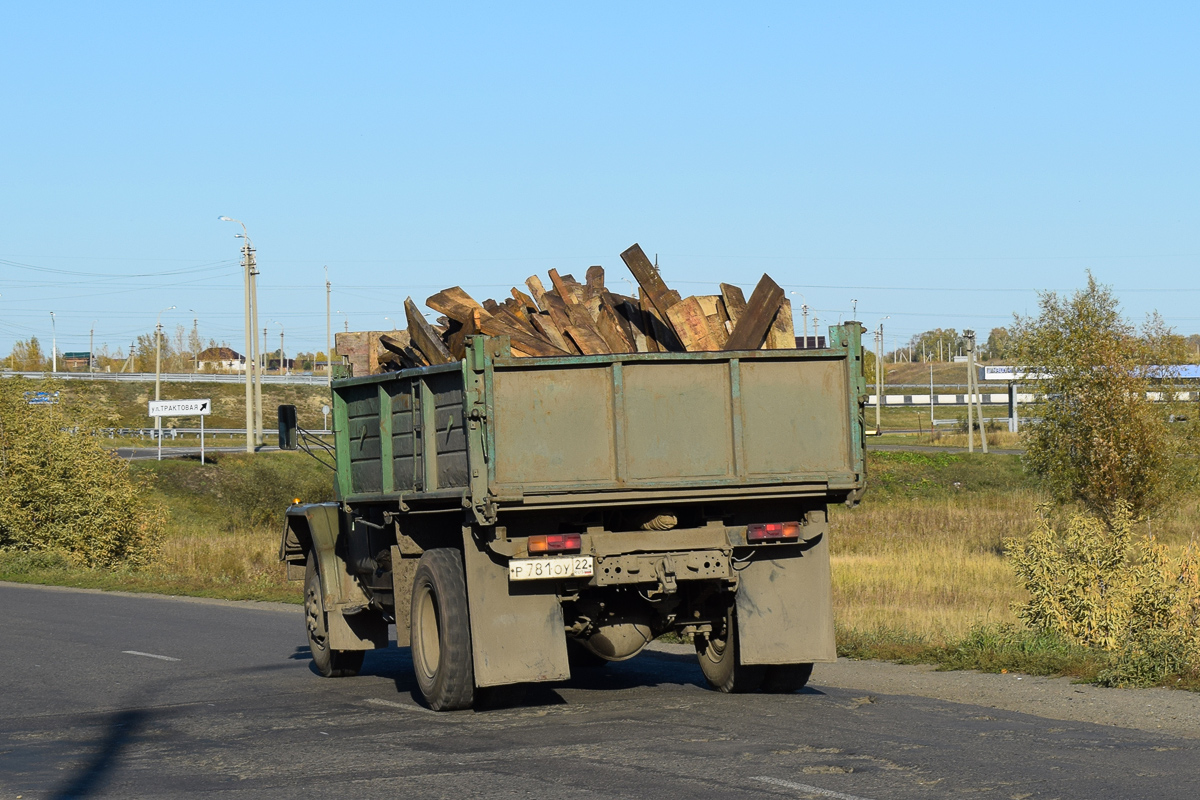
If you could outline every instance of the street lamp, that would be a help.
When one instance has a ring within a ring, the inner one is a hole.
[[[51,311],[50,315],[52,323],[52,373],[57,373],[57,364],[56,329],[55,312]]]
[[[168,310],[173,310],[177,307],[173,305],[159,311],[156,320],[155,333],[156,331],[156,368],[155,391],[155,401],[160,401],[161,354],[161,341],[162,337],[161,314]],[[156,429],[161,439],[161,417],[156,417]]]
[[[200,340],[198,334],[198,313],[193,309],[188,309],[189,313],[193,313],[193,340],[190,344],[194,345],[194,372],[198,372],[198,357],[200,350]]]
[[[344,331],[349,333],[348,317],[348,313],[340,310],[335,312],[336,314],[343,315],[344,319]]]
[[[255,403],[258,354],[257,350],[256,319],[254,315],[256,306],[252,298],[253,293],[254,255],[253,246],[244,223],[228,216],[218,216],[219,221],[229,221],[238,223],[243,228],[243,233],[235,236],[243,239],[242,256],[242,264],[244,268],[244,312],[245,320],[244,329],[246,345],[245,361],[246,449],[248,453],[254,453],[255,435]]]

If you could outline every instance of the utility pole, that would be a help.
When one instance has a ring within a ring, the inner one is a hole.
[[[268,343],[267,345],[269,331],[267,327],[263,327],[263,360],[262,369],[264,373],[269,369],[269,354],[267,351]]]
[[[325,269],[326,275],[326,295],[327,317],[326,355],[327,377],[327,385],[331,388],[332,382],[332,363],[331,340],[331,284],[328,277],[328,269],[326,265]]]
[[[89,334],[89,374],[94,374],[94,321]]]
[[[987,454],[988,450],[981,398],[978,393],[978,381],[976,371],[976,342],[974,330],[964,330],[964,345],[966,350],[968,370],[968,452],[974,452],[973,448],[974,438],[973,432],[972,409],[973,404],[977,406],[981,441],[983,454]]]
[[[876,395],[877,399],[876,408],[876,429],[877,435],[881,430],[881,408],[883,404],[884,368],[882,348],[884,339],[883,328],[883,321],[890,318],[890,314],[880,320],[876,334]]]
[[[244,223],[226,216],[217,218],[222,221],[236,221],[243,229],[242,265],[244,269],[244,333],[247,352],[243,355],[245,372],[245,391],[246,453],[255,452],[254,441],[254,377],[253,360],[256,340],[255,329],[252,320],[252,309],[251,298],[252,246]]]
[[[161,314],[167,310],[172,310],[177,307],[172,306],[159,311],[156,321],[155,331],[156,361],[155,401],[160,401],[161,356],[161,345],[162,337]],[[158,436],[161,443],[161,417],[156,417],[155,427],[158,432]]]
[[[876,367],[876,434],[878,435],[881,430],[881,408],[883,401],[883,381],[882,377],[883,373],[883,365],[881,356],[882,324],[875,333]]]
[[[263,372],[261,364],[256,357],[255,389],[255,423],[256,433],[255,437],[256,445],[260,447],[264,445],[262,396],[262,378]],[[251,271],[251,295],[253,326],[257,327],[258,316],[257,297],[257,277],[259,273],[256,267],[256,254],[252,248],[250,253]],[[254,346],[257,348],[257,341]]]
[[[280,325],[281,329],[280,336],[280,347],[279,351],[280,355],[280,365],[279,374],[283,375],[287,374],[284,348],[284,327],[282,323],[276,323]]]
[[[57,358],[56,335],[56,327],[55,312],[51,311],[50,315],[52,322],[52,373],[57,373]]]

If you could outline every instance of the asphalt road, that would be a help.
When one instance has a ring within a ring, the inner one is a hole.
[[[299,607],[122,595],[0,584],[5,639],[0,661],[0,798],[243,796],[247,797],[628,798],[963,798],[1194,798],[1200,795],[1200,738],[1042,717],[962,702],[878,690],[881,679],[823,668],[839,681],[823,681],[819,665],[811,688],[790,696],[725,696],[705,689],[693,656],[680,652],[651,652],[567,682],[534,688],[520,707],[435,714],[417,702],[406,647],[370,653],[359,678],[325,680],[311,672]]]

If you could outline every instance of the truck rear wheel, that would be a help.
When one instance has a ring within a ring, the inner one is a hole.
[[[813,663],[797,664],[773,665],[767,667],[762,687],[764,692],[773,693],[791,693],[802,689],[807,683],[811,676],[813,669]]]
[[[432,709],[438,711],[468,708],[472,705],[475,691],[467,595],[462,558],[457,549],[437,548],[425,551],[418,563],[414,579],[411,607],[411,654],[418,687]]]
[[[762,686],[767,667],[759,665],[746,665],[741,663],[738,643],[736,613],[732,605],[727,613],[724,631],[715,631],[706,638],[697,637],[695,641],[699,663],[705,678],[712,688],[725,693],[744,693],[757,691]]]
[[[314,665],[319,673],[325,677],[350,677],[356,675],[361,668],[364,657],[364,651],[333,650],[329,646],[328,621],[315,552],[310,551],[307,559],[305,575],[305,614],[308,639]]]

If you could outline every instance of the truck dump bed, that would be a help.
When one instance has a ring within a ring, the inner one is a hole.
[[[860,327],[854,323],[830,329],[829,347],[815,350],[769,350],[526,358],[511,358],[505,338],[476,337],[462,362],[334,382],[339,494],[345,502],[396,499],[407,505],[464,505],[474,509],[480,524],[491,524],[506,508],[546,508],[576,504],[595,506],[693,498],[817,496],[844,499],[864,486]]]

